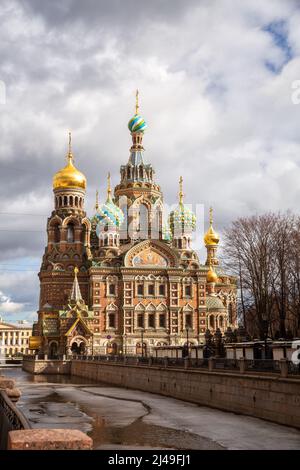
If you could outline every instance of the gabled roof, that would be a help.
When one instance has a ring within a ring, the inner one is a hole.
[[[91,331],[81,317],[78,317],[69,329],[65,334],[65,336],[69,336],[74,330],[78,324],[79,323],[80,323],[89,335],[93,335],[92,331]]]

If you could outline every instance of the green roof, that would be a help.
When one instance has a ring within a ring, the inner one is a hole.
[[[212,310],[226,310],[226,308],[223,303],[219,297],[210,295],[210,296],[207,297],[206,301],[207,309]]]

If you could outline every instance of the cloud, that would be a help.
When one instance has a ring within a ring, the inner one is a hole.
[[[16,263],[16,269],[26,269],[28,293],[9,277],[8,291],[0,284],[1,289],[14,302],[24,304],[32,312],[37,304],[38,286],[36,275],[46,241],[46,220],[53,207],[52,174],[64,165],[68,130],[73,130],[73,147],[77,166],[86,174],[88,182],[86,209],[92,214],[96,187],[103,199],[105,192],[105,174],[111,170],[113,185],[119,182],[119,167],[127,161],[131,143],[127,123],[134,110],[134,91],[140,89],[140,111],[147,121],[148,129],[144,139],[146,161],[152,163],[166,202],[170,205],[176,201],[179,175],[184,176],[184,189],[187,203],[204,204],[207,215],[209,204],[215,207],[215,226],[220,231],[236,217],[266,210],[289,209],[298,211],[300,150],[299,127],[300,105],[293,105],[291,98],[293,81],[300,79],[299,5],[297,1],[269,1],[247,0],[238,3],[232,0],[217,1],[169,0],[146,2],[129,1],[69,0],[64,1],[2,0],[0,8],[0,78],[6,85],[6,104],[0,104],[0,172],[1,176],[0,195],[0,263]],[[23,259],[35,259],[34,273],[23,267]],[[15,270],[14,275],[25,275]]]
[[[10,298],[5,295],[0,290],[0,312],[3,313],[9,314],[19,312],[23,309],[24,309],[24,304],[15,302],[12,302]]]

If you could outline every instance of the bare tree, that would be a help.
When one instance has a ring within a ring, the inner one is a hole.
[[[236,219],[225,233],[224,248],[224,263],[238,278],[243,316],[246,328],[254,334],[263,339],[267,333],[274,335],[279,318],[279,328],[281,335],[286,335],[285,322],[287,314],[288,296],[288,281],[289,249],[286,235],[291,232],[293,225],[288,214],[283,217],[279,214],[268,214]]]

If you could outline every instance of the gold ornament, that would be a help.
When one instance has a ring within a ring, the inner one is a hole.
[[[71,145],[71,132],[69,132],[69,147],[67,157],[67,165],[56,173],[53,178],[53,189],[66,188],[77,188],[86,189],[86,177],[74,166],[74,162]]]

